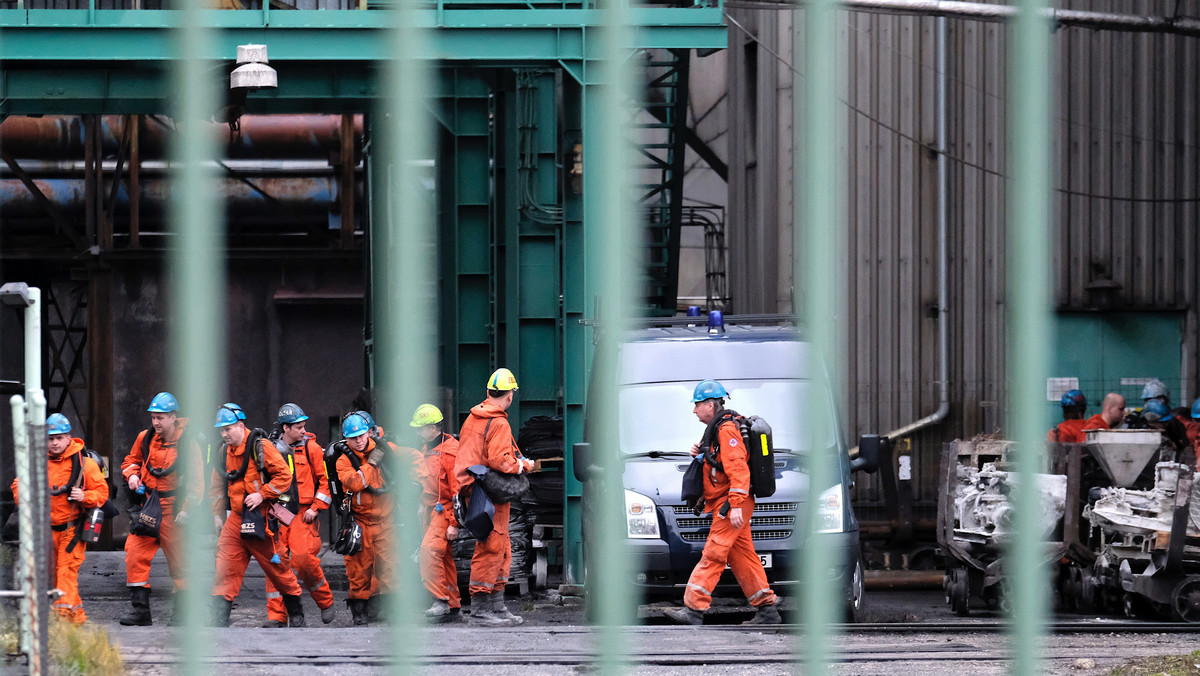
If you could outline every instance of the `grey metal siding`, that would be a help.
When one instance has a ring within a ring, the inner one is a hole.
[[[1158,34],[1129,34],[1073,28],[1056,31],[1054,42],[1056,84],[1054,237],[1055,303],[1060,310],[1095,311],[1086,286],[1108,274],[1121,286],[1116,301],[1127,309],[1186,310],[1183,397],[1197,396],[1197,320],[1193,302],[1200,284],[1196,270],[1200,153],[1197,126],[1200,115],[1200,39]],[[894,429],[937,408],[936,369],[936,226],[934,19],[847,12],[843,13],[846,118],[847,346],[845,410],[848,436]],[[943,441],[1003,430],[1005,364],[1005,192],[1006,26],[952,18],[949,22],[949,71],[951,411],[948,421],[914,436],[914,492],[925,505],[935,503],[937,451]],[[1129,13],[1200,15],[1199,1],[1145,0],[1136,3],[1070,0],[1063,7]],[[757,228],[755,207],[738,193],[752,167],[731,161],[730,205],[747,204],[731,218],[731,234]],[[754,12],[759,37],[803,73],[803,56],[792,55],[788,41],[767,33],[769,11]],[[860,503],[879,499],[876,482],[865,476],[858,489]],[[756,108],[773,106],[790,93],[759,90]],[[746,298],[738,262],[731,268],[734,299]],[[778,288],[789,287],[790,263],[780,263]],[[730,77],[731,101],[741,101],[747,91]],[[731,249],[731,258],[748,265],[752,254]],[[790,118],[781,112],[779,131],[790,134]],[[731,44],[746,45],[737,29],[731,29]],[[775,309],[791,309],[783,296]],[[744,11],[734,16],[747,25]],[[760,48],[759,59],[773,58]]]

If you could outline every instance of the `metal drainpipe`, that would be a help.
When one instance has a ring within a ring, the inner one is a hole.
[[[41,327],[40,288],[29,287],[27,291],[28,304],[24,310],[24,358],[25,398],[15,394],[10,400],[13,422],[15,467],[23,508],[18,511],[19,545],[18,574],[21,601],[20,650],[28,656],[30,675],[41,676],[46,666],[48,604],[45,593],[47,580],[42,572],[43,558],[36,553],[46,551],[48,536],[34,529],[40,524],[49,523],[49,508],[47,504],[44,425],[46,402],[42,389],[41,366]],[[43,432],[39,439],[32,438],[31,431]]]
[[[931,414],[885,434],[890,439],[904,438],[919,430],[945,420],[949,411],[949,393],[948,389],[949,371],[948,280],[948,229],[947,122],[948,94],[946,17],[937,17],[936,22],[935,59],[935,69],[937,73],[936,98],[936,141],[938,152],[937,180],[938,302],[938,368],[939,408]]]

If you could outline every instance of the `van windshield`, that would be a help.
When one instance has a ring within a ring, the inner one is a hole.
[[[802,453],[814,447],[813,428],[820,428],[819,448],[828,448],[836,444],[835,423],[828,396],[819,394],[810,402],[809,397],[814,391],[810,382],[795,380],[724,380],[723,384],[731,394],[725,405],[743,415],[757,415],[765,419],[772,428],[775,449]],[[622,386],[619,393],[620,439],[622,452],[626,454],[648,453],[655,451],[687,451],[702,438],[705,428],[692,412],[691,398],[695,382],[634,384]],[[806,406],[805,415],[800,415],[802,406]],[[819,419],[823,424],[813,425]]]

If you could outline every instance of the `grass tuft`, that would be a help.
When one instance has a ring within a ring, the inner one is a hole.
[[[1116,668],[1109,672],[1109,676],[1200,676],[1200,649],[1187,655],[1152,657],[1135,660],[1126,665]]]
[[[77,625],[61,619],[56,615],[52,615],[50,621],[49,644],[50,659],[53,665],[52,673],[62,676],[120,676],[125,673],[123,661],[117,645],[110,641],[107,628],[92,624]]]

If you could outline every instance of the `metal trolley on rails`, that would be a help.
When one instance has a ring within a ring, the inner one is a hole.
[[[1200,482],[1194,482],[1194,466],[1180,463],[1158,430],[1088,430],[1086,444],[1050,444],[1046,472],[1034,476],[1040,505],[1045,515],[1041,537],[1045,545],[1045,560],[1053,571],[1054,594],[1063,610],[1120,613],[1130,616],[1151,612],[1184,622],[1200,622]],[[1012,442],[987,437],[945,444],[943,452],[937,535],[940,549],[947,562],[946,599],[958,616],[966,616],[977,598],[989,609],[1006,606],[1005,546],[1012,538],[1012,505],[1008,497],[1018,478],[1011,469]]]

